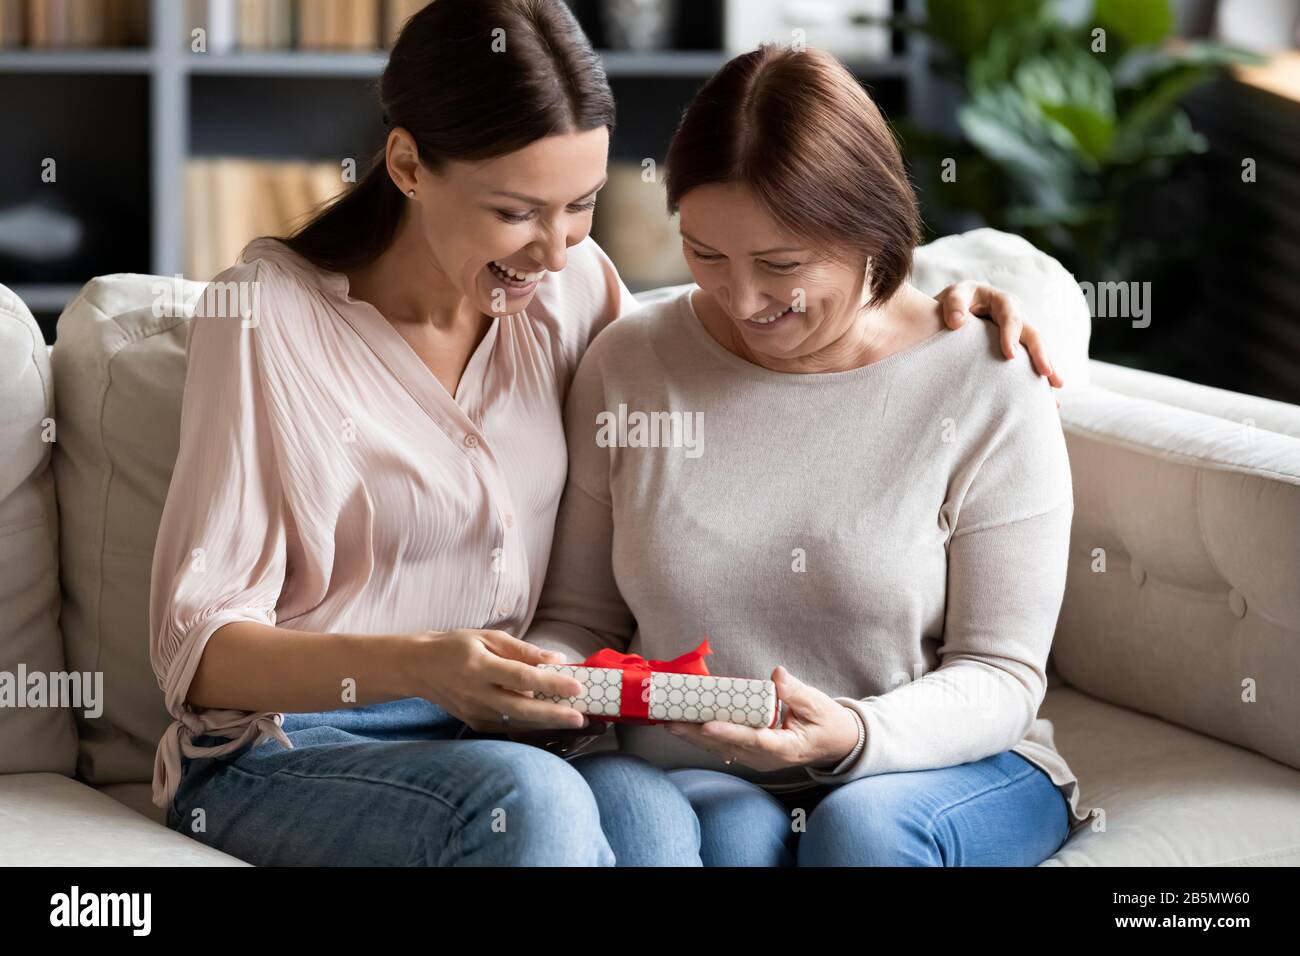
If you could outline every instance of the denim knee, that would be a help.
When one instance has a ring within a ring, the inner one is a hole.
[[[487,862],[510,865],[564,866],[615,866],[615,855],[602,830],[596,801],[588,784],[576,770],[560,757],[531,746],[502,742],[510,751],[508,758],[494,763],[490,785],[468,798],[475,804],[464,808],[464,814],[474,825],[472,834],[462,833],[461,844],[466,855],[472,855],[474,846],[487,851]],[[505,835],[504,845],[493,845],[493,839]]]
[[[915,801],[903,799],[904,791],[859,781],[855,792],[842,787],[832,790],[814,809],[807,822],[807,832],[800,837],[798,852],[799,866],[863,866],[867,867],[944,866],[942,851],[932,830],[930,814]]]
[[[666,772],[639,756],[617,752],[603,752],[579,756],[571,762],[586,781],[597,802],[603,830],[612,846],[619,866],[700,866],[700,821],[688,798]]]

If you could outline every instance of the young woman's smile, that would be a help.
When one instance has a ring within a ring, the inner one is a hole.
[[[531,296],[541,279],[546,273],[546,269],[518,267],[509,265],[498,260],[489,261],[485,269],[490,275],[490,288],[503,288],[509,298],[517,299]]]

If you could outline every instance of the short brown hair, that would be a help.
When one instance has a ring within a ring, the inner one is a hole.
[[[718,183],[745,184],[780,225],[826,252],[848,249],[872,261],[871,294],[878,303],[889,299],[910,273],[913,249],[919,240],[920,218],[915,194],[908,180],[897,141],[878,108],[855,78],[834,56],[824,52],[766,45],[732,59],[704,85],[683,116],[668,150],[666,180],[669,213],[677,213],[680,199],[694,187]]]

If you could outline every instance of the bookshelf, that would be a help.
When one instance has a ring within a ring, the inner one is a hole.
[[[91,50],[87,49],[64,50],[29,49],[0,49],[0,73],[147,73],[153,68],[154,58],[150,50],[114,49]]]
[[[45,276],[0,275],[32,309],[50,342],[59,312],[91,276],[124,270],[169,275],[183,272],[185,261],[185,168],[189,158],[208,155],[319,159],[369,156],[383,141],[372,89],[387,59],[384,51],[281,50],[196,54],[189,51],[185,3],[176,0],[151,0],[148,5],[149,44],[132,49],[0,49],[0,111],[22,118],[28,149],[0,171],[0,210],[15,198],[5,192],[15,180],[31,180],[30,164],[63,137],[61,152],[94,189],[95,171],[109,156],[125,167],[112,181],[113,201],[105,208],[126,210],[127,221],[119,241],[102,238],[104,252],[79,265],[74,274]],[[602,58],[621,110],[612,158],[660,157],[683,108],[700,84],[729,58],[721,49],[682,49],[650,52],[602,51]],[[895,32],[889,57],[850,64],[887,112],[925,113],[927,106],[926,66],[921,42]],[[112,125],[99,135],[80,135],[73,127],[80,115],[90,127],[97,119]],[[691,0],[692,15],[711,8],[720,23],[722,0]],[[919,10],[918,0],[894,0],[895,10]],[[576,13],[583,17],[582,0],[573,0]]]

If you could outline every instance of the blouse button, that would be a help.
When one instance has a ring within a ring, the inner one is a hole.
[[[476,436],[471,433],[464,438],[464,443],[467,447],[474,448],[478,446],[478,440]]]
[[[511,606],[503,602],[498,608],[498,614],[503,617],[509,615],[511,611]]]
[[[511,528],[513,525],[513,515],[510,513],[506,513],[504,516],[504,523],[507,528]]]

